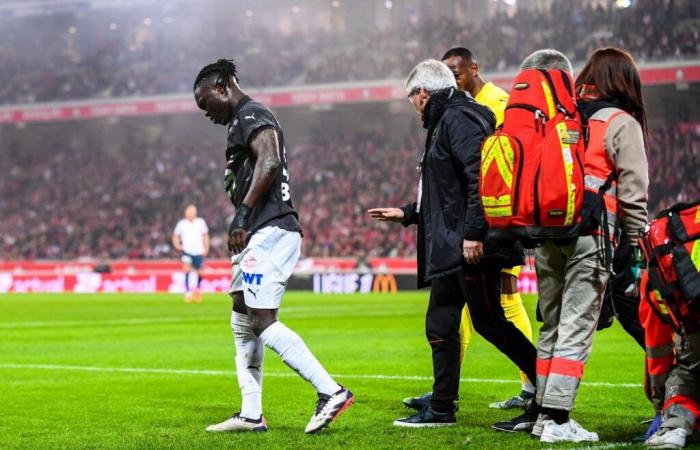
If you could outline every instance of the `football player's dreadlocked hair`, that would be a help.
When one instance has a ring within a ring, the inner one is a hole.
[[[231,76],[238,82],[237,70],[233,60],[225,59],[220,59],[213,63],[209,64],[202,68],[194,81],[193,89],[194,91],[204,79],[212,75],[218,75],[218,79],[216,80],[216,84],[222,86],[227,87]]]

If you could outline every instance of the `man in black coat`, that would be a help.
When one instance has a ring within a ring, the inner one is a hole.
[[[494,131],[495,117],[491,111],[457,89],[454,76],[447,66],[437,60],[427,60],[416,66],[406,81],[408,96],[427,130],[427,139],[420,165],[420,178],[417,201],[401,208],[378,208],[368,211],[376,220],[418,225],[418,287],[431,286],[430,299],[426,317],[426,335],[431,346],[434,372],[433,396],[428,407],[412,416],[393,422],[398,426],[415,427],[448,426],[456,424],[455,411],[461,365],[459,329],[462,307],[468,305],[475,330],[511,359],[531,379],[535,379],[536,348],[506,317],[500,303],[500,269],[523,263],[522,249],[485,239],[487,227],[480,202],[478,186],[482,140]]]

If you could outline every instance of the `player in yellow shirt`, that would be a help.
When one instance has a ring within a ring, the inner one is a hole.
[[[505,108],[508,100],[508,93],[491,82],[484,81],[479,74],[479,67],[473,54],[466,48],[459,47],[448,50],[442,58],[442,62],[446,64],[454,74],[459,89],[470,94],[477,102],[489,107],[495,113],[497,126],[501,125],[504,119]],[[509,269],[504,269],[502,273],[502,289],[501,302],[506,318],[516,326],[528,339],[532,342],[532,329],[530,321],[517,288],[517,283],[520,272],[520,265]],[[522,388],[520,393],[506,400],[490,404],[489,407],[496,409],[525,408],[529,400],[534,398],[535,386],[521,370],[520,375]],[[464,307],[460,328],[462,348],[462,357],[464,357],[474,331],[468,308]],[[403,401],[406,406],[417,409],[421,409],[424,403],[429,402],[430,394],[426,394],[421,397],[409,397]]]
[[[484,81],[479,74],[479,69],[476,59],[472,53],[466,48],[458,47],[450,50],[442,57],[442,61],[453,71],[459,88],[465,92],[469,92],[476,101],[490,108],[495,114],[497,127],[503,123],[505,110],[508,99],[508,93],[491,82]],[[530,321],[517,288],[517,283],[520,272],[520,266],[509,269],[504,269],[502,273],[502,288],[501,303],[507,319],[513,323],[528,339],[532,340],[532,329]],[[534,397],[535,387],[523,372],[520,372],[522,387],[521,393],[507,400],[491,404],[490,408],[503,409],[521,407],[525,407],[528,400]],[[462,351],[463,357],[466,352],[470,339],[474,332],[468,310],[465,306],[460,329],[462,344]]]

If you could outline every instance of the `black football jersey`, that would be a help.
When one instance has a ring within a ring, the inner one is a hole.
[[[251,234],[260,229],[267,226],[276,226],[289,231],[301,231],[298,221],[298,216],[292,205],[283,132],[278,121],[272,112],[264,105],[245,96],[240,102],[235,109],[228,131],[226,155],[227,162],[224,181],[226,191],[234,206],[239,207],[251,186],[253,171],[256,160],[250,148],[249,143],[256,133],[269,128],[273,129],[277,132],[279,145],[279,154],[283,170],[279,170],[275,180],[265,195],[260,199],[251,212]]]

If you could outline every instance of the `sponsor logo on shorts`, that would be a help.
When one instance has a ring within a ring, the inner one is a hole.
[[[257,261],[253,254],[249,254],[244,260],[242,263],[242,266],[247,269],[250,270],[255,268],[257,264]]]
[[[243,278],[244,283],[249,284],[261,285],[262,277],[263,279],[263,274],[259,274],[253,273],[242,272]]]

